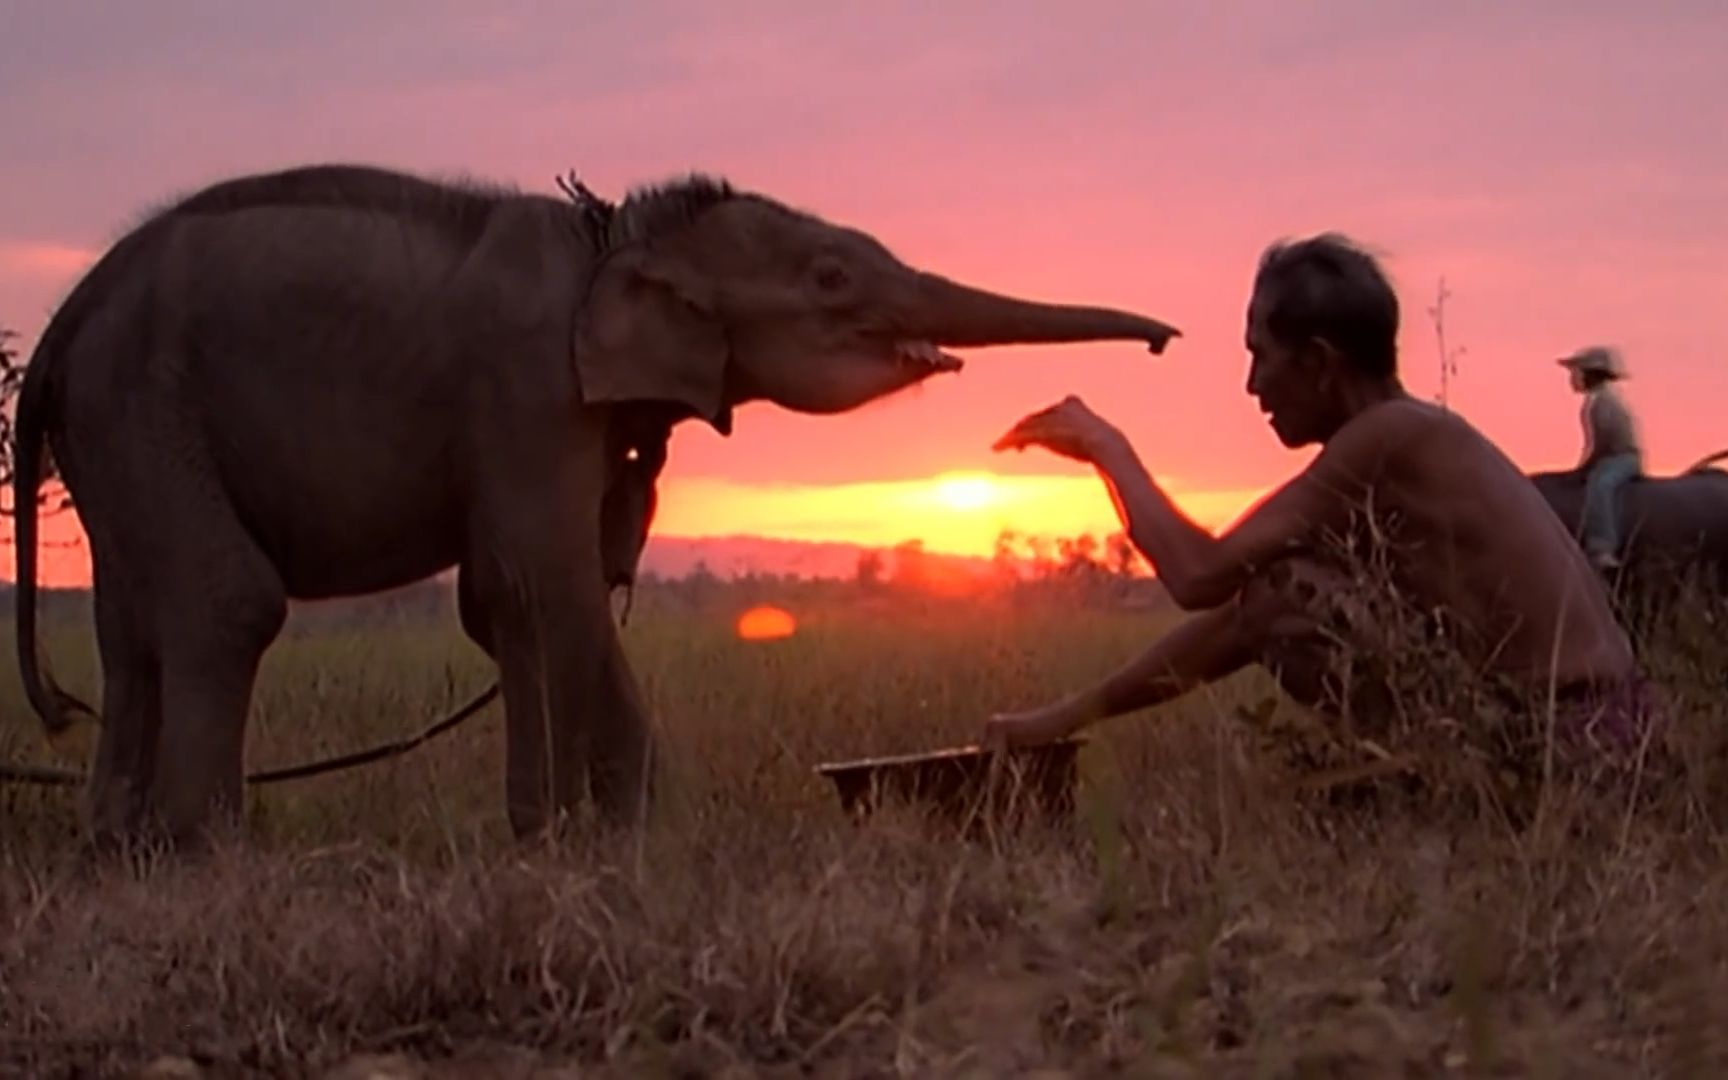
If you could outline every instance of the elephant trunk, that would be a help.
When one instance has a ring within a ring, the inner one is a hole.
[[[1178,329],[1148,317],[1115,309],[1035,302],[977,289],[928,273],[917,275],[915,309],[922,314],[916,321],[918,335],[938,345],[959,347],[1114,340],[1141,340],[1147,343],[1152,354],[1162,353],[1170,338],[1181,335]]]

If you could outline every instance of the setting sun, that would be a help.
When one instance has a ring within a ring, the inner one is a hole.
[[[938,477],[935,484],[934,493],[936,500],[949,509],[962,512],[981,509],[997,501],[1000,493],[995,479],[987,474],[977,473],[952,473]]]
[[[780,608],[766,605],[759,605],[743,612],[737,622],[736,631],[739,638],[748,641],[777,640],[792,636],[796,629],[796,620],[790,613]]]

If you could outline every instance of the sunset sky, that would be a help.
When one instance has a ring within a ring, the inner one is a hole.
[[[1282,450],[1243,391],[1242,311],[1255,258],[1271,239],[1334,227],[1382,252],[1404,300],[1403,365],[1413,390],[1438,390],[1437,351],[1427,309],[1444,274],[1449,342],[1465,348],[1450,401],[1528,468],[1570,465],[1579,450],[1578,406],[1553,358],[1591,341],[1621,345],[1634,375],[1625,392],[1643,419],[1651,469],[1675,469],[1728,444],[1728,150],[1728,6],[1720,3],[1085,3],[676,3],[355,3],[67,2],[0,9],[0,320],[31,342],[80,269],[153,203],[230,174],[325,160],[363,161],[437,173],[470,173],[551,192],[553,175],[572,169],[602,195],[696,168],[871,232],[912,264],[1007,292],[1136,308],[1185,331],[1162,358],[1131,343],[971,352],[965,372],[844,417],[798,417],[761,404],[743,409],[730,439],[688,424],[673,442],[659,530],[674,536],[741,534],[886,543],[921,535],[932,549],[987,552],[998,527],[1062,534],[1115,527],[1107,496],[1087,471],[1046,454],[992,455],[990,442],[1020,415],[1076,392],[1130,434],[1148,465],[1204,523],[1221,525],[1307,459]],[[53,577],[80,572],[59,551]]]

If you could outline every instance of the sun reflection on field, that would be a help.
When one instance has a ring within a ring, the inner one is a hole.
[[[739,638],[748,641],[778,640],[792,636],[796,631],[796,619],[784,609],[768,605],[758,605],[743,612],[737,620],[736,631]]]

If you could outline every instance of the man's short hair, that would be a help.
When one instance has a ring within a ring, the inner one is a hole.
[[[1263,252],[1254,280],[1254,294],[1262,306],[1267,329],[1281,343],[1295,345],[1316,338],[1327,341],[1364,375],[1385,377],[1395,374],[1397,367],[1396,339],[1400,318],[1399,305],[1393,288],[1374,258],[1344,235],[1328,232],[1307,239],[1275,242]]]

